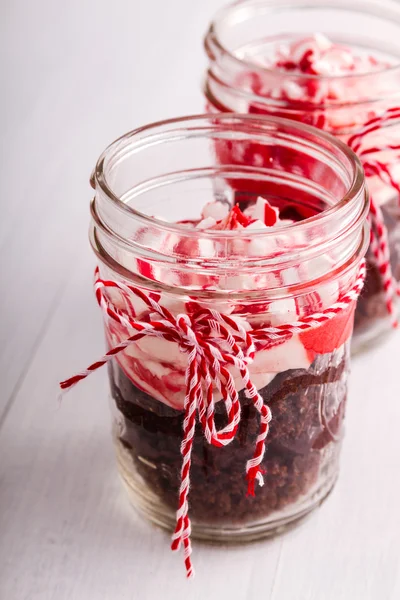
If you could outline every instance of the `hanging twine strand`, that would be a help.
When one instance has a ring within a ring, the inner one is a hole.
[[[261,465],[265,451],[265,440],[268,434],[271,412],[251,380],[249,369],[255,355],[257,342],[276,344],[285,342],[297,333],[317,327],[336,316],[355,302],[360,294],[365,276],[365,261],[362,260],[354,286],[328,309],[303,318],[293,323],[247,331],[240,323],[231,317],[199,306],[192,315],[182,314],[175,316],[167,309],[139,289],[121,282],[101,279],[98,267],[95,272],[95,292],[97,300],[106,318],[125,327],[131,334],[127,339],[109,350],[103,357],[83,371],[60,383],[61,390],[68,390],[105,364],[131,344],[147,336],[157,337],[176,343],[187,353],[186,386],[184,409],[183,437],[181,447],[182,463],[176,525],[172,538],[171,549],[177,551],[183,546],[187,577],[193,577],[194,571],[191,560],[191,524],[188,512],[191,458],[197,414],[205,437],[210,444],[219,447],[228,445],[234,439],[240,422],[241,412],[238,392],[229,367],[235,367],[240,374],[246,396],[251,399],[260,417],[260,425],[253,456],[246,464],[246,475],[249,495],[254,495],[256,480],[261,487],[264,483]],[[123,311],[114,306],[107,296],[106,289],[118,289],[124,298],[125,306],[132,307],[132,295],[142,300],[149,310],[151,320],[141,321],[130,316],[130,312]],[[221,394],[228,417],[228,424],[218,431],[215,427],[215,389]]]
[[[368,136],[381,130],[381,128],[393,125],[400,125],[400,108],[391,108],[381,115],[368,121],[360,131],[349,138],[348,145],[359,156],[367,178],[378,177],[382,182],[391,187],[400,195],[400,183],[395,181],[392,175],[388,164],[382,160],[378,160],[373,157],[385,152],[389,154],[390,162],[400,160],[400,144],[368,145]],[[398,323],[396,311],[396,297],[400,295],[400,286],[393,275],[390,262],[390,252],[388,240],[388,234],[382,211],[375,199],[371,196],[370,203],[370,212],[368,217],[371,232],[370,249],[374,260],[380,274],[385,297],[386,308],[392,322],[393,327],[398,327]]]

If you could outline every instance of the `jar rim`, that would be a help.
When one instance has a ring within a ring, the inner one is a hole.
[[[233,63],[247,68],[259,74],[270,74],[277,78],[287,79],[288,73],[280,70],[260,65],[256,63],[239,57],[221,42],[216,30],[220,19],[232,14],[237,10],[243,10],[252,6],[257,7],[262,7],[273,6],[277,0],[234,0],[236,1],[224,7],[218,11],[212,20],[204,39],[204,44],[207,54],[212,57],[215,51],[228,57]],[[291,79],[301,82],[314,81],[350,81],[356,79],[367,79],[381,74],[392,73],[400,70],[400,57],[397,63],[378,70],[361,73],[349,73],[338,75],[326,75],[303,73],[290,74]],[[324,2],[322,6],[320,0],[288,0],[286,4],[280,3],[278,8],[283,9],[287,5],[288,7],[295,2],[301,7],[308,8],[314,5],[318,8],[329,8],[336,9],[349,6],[347,0],[339,0]],[[399,22],[400,27],[400,8],[397,2],[390,0],[379,0],[379,6],[381,15],[385,4],[398,14]],[[359,4],[361,11],[366,8],[365,0]],[[376,4],[375,0],[371,1]]]
[[[364,186],[364,177],[362,165],[356,154],[343,142],[329,133],[293,120],[274,116],[231,113],[216,114],[212,112],[163,120],[148,124],[135,129],[119,137],[104,150],[97,162],[91,177],[91,184],[94,189],[99,188],[115,208],[136,219],[146,225],[152,224],[172,233],[182,233],[191,238],[237,238],[238,231],[220,230],[214,231],[190,229],[179,223],[168,222],[146,214],[125,203],[113,190],[107,179],[105,168],[107,158],[124,144],[143,134],[150,137],[164,126],[190,127],[192,131],[198,122],[198,131],[202,129],[201,124],[212,122],[230,124],[238,123],[270,126],[271,130],[277,126],[297,134],[300,139],[310,136],[323,141],[340,152],[350,163],[352,170],[350,183],[346,192],[338,202],[317,214],[298,222],[287,224],[279,228],[280,233],[288,232],[300,226],[304,229],[326,221],[346,207],[352,199],[359,196]],[[245,237],[250,239],[267,236],[275,236],[274,228],[264,229],[246,231]],[[359,217],[363,218],[368,210],[368,202]],[[267,168],[259,168],[259,172],[267,172]],[[129,245],[128,239],[123,241]]]
[[[157,293],[161,287],[163,291],[172,295],[179,295],[183,296],[195,293],[197,300],[206,300],[212,298],[219,300],[241,301],[246,298],[255,301],[265,300],[265,288],[255,289],[246,288],[233,290],[217,289],[201,289],[189,290],[184,285],[169,284],[163,281],[145,278],[129,269],[107,253],[97,239],[96,230],[99,225],[93,202],[91,208],[93,221],[89,231],[89,238],[93,251],[99,260],[123,279],[131,282],[135,285],[141,285],[145,282],[146,288]],[[284,284],[268,290],[275,300],[283,299],[289,295],[300,294],[310,289],[314,289],[339,275],[343,276],[354,269],[366,252],[369,244],[370,236],[370,230],[366,219],[362,227],[359,242],[352,256],[346,260],[343,264],[335,266],[332,271],[318,276],[310,280],[292,284]]]

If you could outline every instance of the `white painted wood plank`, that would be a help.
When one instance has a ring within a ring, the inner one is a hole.
[[[200,111],[203,105],[200,84],[205,62],[201,40],[208,18],[218,3],[207,0],[196,6],[177,0],[157,4],[157,11],[149,3],[118,1],[113,3],[75,0],[62,4],[48,0],[16,0],[2,6],[3,17],[0,21],[0,37],[4,66],[5,94],[1,101],[2,113],[8,115],[1,124],[2,148],[0,187],[2,209],[0,223],[0,251],[4,258],[0,266],[1,292],[0,299],[0,372],[2,391],[0,397],[0,416],[13,398],[33,352],[47,324],[49,315],[57,304],[66,279],[86,245],[86,232],[88,224],[89,176],[96,159],[105,146],[119,135],[143,123],[188,112]]]

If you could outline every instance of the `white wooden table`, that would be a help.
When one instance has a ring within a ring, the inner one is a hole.
[[[0,7],[0,33],[4,79],[1,101],[2,126],[0,246],[1,250],[0,339],[0,598],[6,600],[140,600],[170,599],[295,600],[397,600],[400,596],[400,402],[399,369],[400,333],[378,350],[357,359],[354,364],[341,476],[335,491],[323,507],[297,529],[277,539],[243,547],[224,549],[195,544],[194,555],[197,577],[192,583],[185,580],[181,556],[171,554],[167,535],[141,520],[131,509],[121,489],[116,472],[109,430],[106,372],[97,373],[65,397],[61,407],[57,402],[57,382],[98,357],[103,347],[101,322],[91,291],[93,259],[87,240],[90,191],[88,179],[95,160],[106,144],[125,131],[152,120],[201,110],[200,75],[205,67],[201,39],[209,17],[222,0],[168,1],[3,0]]]

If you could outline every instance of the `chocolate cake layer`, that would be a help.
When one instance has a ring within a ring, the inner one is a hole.
[[[207,443],[199,424],[196,428],[192,457],[190,494],[189,499],[191,518],[196,522],[211,524],[240,524],[265,517],[294,503],[307,493],[318,481],[322,457],[329,445],[333,448],[332,461],[339,450],[346,398],[347,358],[343,358],[336,367],[325,357],[318,357],[309,370],[291,370],[277,375],[270,384],[260,391],[265,402],[269,404],[273,415],[267,439],[267,445],[262,467],[265,471],[263,487],[257,487],[255,497],[248,496],[245,475],[245,464],[252,456],[259,427],[259,416],[249,399],[241,391],[240,396],[242,411],[240,426],[236,437],[232,443],[223,448],[215,447]],[[169,509],[176,510],[182,460],[180,452],[183,424],[183,413],[155,400],[135,386],[116,363],[109,369],[112,395],[121,418],[118,430],[118,440],[131,456],[132,466],[151,490]],[[216,427],[221,429],[226,423],[223,402],[216,403]]]

